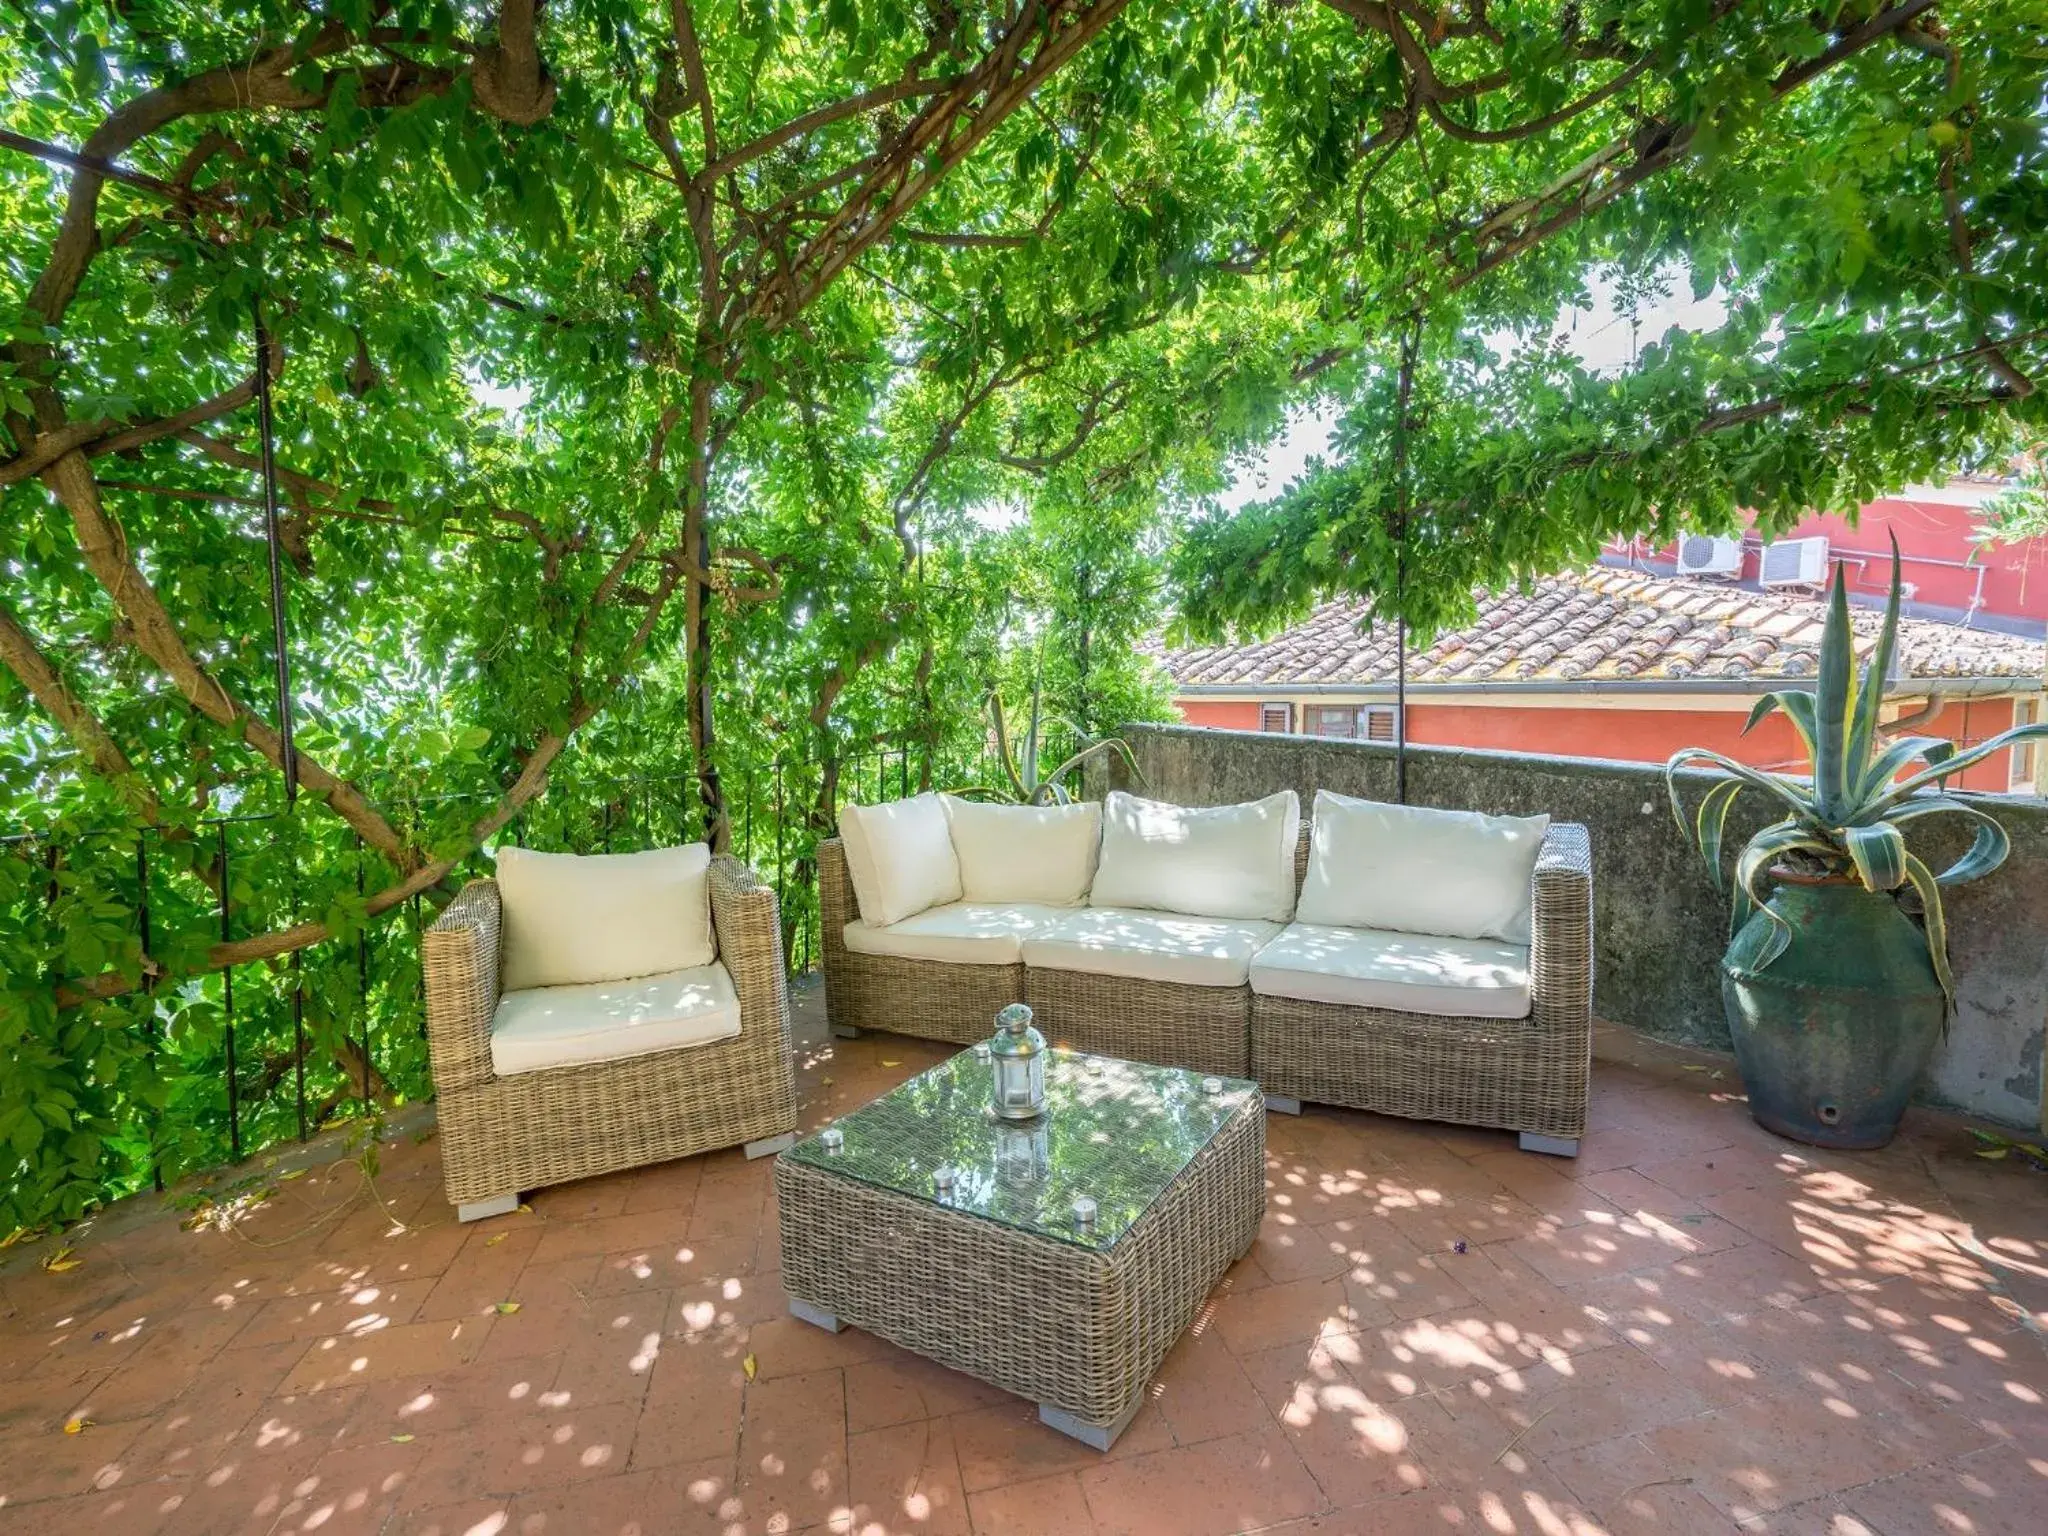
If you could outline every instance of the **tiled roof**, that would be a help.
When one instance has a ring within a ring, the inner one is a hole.
[[[1817,596],[1762,593],[1703,581],[1596,567],[1543,579],[1528,592],[1510,591],[1481,598],[1477,623],[1444,635],[1409,657],[1408,680],[1421,683],[1571,683],[1606,680],[1801,679],[1815,675],[1826,604]],[[1391,682],[1396,667],[1392,624],[1362,627],[1366,604],[1349,599],[1321,606],[1304,622],[1269,639],[1247,645],[1164,650],[1160,659],[1178,684],[1245,687]],[[1920,679],[1979,677],[2041,678],[2045,664],[2041,641],[1911,618],[1902,620],[1897,677]],[[1851,611],[1860,651],[1868,653],[1881,627],[1881,612],[1859,607]]]

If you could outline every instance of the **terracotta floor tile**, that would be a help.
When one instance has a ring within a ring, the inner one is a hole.
[[[0,1496],[0,1534],[382,1530],[438,1536],[557,1536],[670,1530],[721,1536],[1150,1532],[1257,1529],[1271,1536],[1693,1536],[1747,1517],[1752,1536],[1994,1536],[2048,1529],[2048,1350],[2029,1313],[2048,1323],[2048,1191],[2032,1173],[1980,1160],[1964,1127],[1918,1111],[1884,1154],[1833,1154],[1792,1146],[1755,1128],[1725,1062],[1684,1073],[1680,1057],[1602,1033],[1590,1129],[1576,1161],[1521,1154],[1508,1136],[1320,1108],[1269,1122],[1268,1220],[1159,1370],[1129,1429],[1106,1457],[1041,1425],[1030,1404],[855,1330],[828,1336],[788,1315],[770,1162],[726,1152],[534,1194],[530,1211],[462,1227],[441,1195],[439,1143],[402,1130],[383,1146],[379,1188],[403,1225],[365,1203],[273,1250],[207,1227],[189,1232],[151,1196],[101,1212],[70,1234],[86,1264],[54,1277],[17,1251],[0,1266],[0,1475],[39,1497]],[[829,1096],[842,1111],[950,1053],[940,1045],[881,1037],[805,1047],[809,1120]],[[337,1144],[252,1217],[246,1237],[280,1237],[360,1186]],[[74,1410],[100,1421],[80,1437],[59,1433]]]
[[[1429,1397],[1377,1403],[1349,1377],[1315,1370],[1293,1372],[1292,1380],[1270,1377],[1263,1393],[1274,1406],[1281,1428],[1329,1504],[1345,1506],[1413,1491],[1428,1483],[1413,1426],[1418,1415],[1439,1412]]]
[[[1106,1456],[1040,1422],[1036,1406],[1007,1396],[1003,1404],[951,1416],[949,1421],[963,1482],[970,1494],[1065,1472],[1082,1471],[1105,1462],[1167,1448],[1174,1442],[1163,1414],[1143,1408]]]
[[[1153,1402],[1168,1424],[1177,1443],[1183,1446],[1262,1429],[1272,1422],[1262,1398],[1213,1327],[1198,1326],[1173,1346],[1149,1390]]]
[[[1936,1531],[1965,1533],[1969,1536],[2038,1536],[2048,1495],[2048,1464],[2037,1445],[2032,1455],[2017,1447],[2006,1445],[1874,1483],[1842,1495],[1842,1503],[1878,1531]]]
[[[1854,1410],[1838,1414],[1816,1404],[1808,1393],[1758,1399],[1664,1427],[1642,1437],[1673,1469],[1674,1474],[1693,1478],[1692,1487],[1730,1517],[1740,1520],[1855,1487],[1900,1470],[1898,1453],[1875,1434],[1870,1419]]]
[[[113,1486],[124,1479],[123,1455],[149,1425],[145,1419],[123,1423],[92,1423],[78,1434],[56,1433],[0,1440],[0,1507],[74,1495]]]
[[[504,1536],[513,1529],[511,1517],[512,1500],[505,1498],[484,1498],[396,1514],[386,1528],[387,1536]]]
[[[844,1382],[838,1369],[822,1369],[807,1374],[753,1381],[746,1389],[740,1439],[737,1488],[750,1512],[793,1529],[823,1523],[849,1508]]]
[[[1270,1283],[1281,1284],[1304,1280],[1328,1280],[1344,1273],[1349,1263],[1340,1236],[1322,1227],[1310,1226],[1291,1213],[1269,1209],[1249,1254]]]
[[[496,1318],[404,1324],[359,1337],[348,1336],[318,1340],[310,1345],[281,1389],[289,1393],[312,1392],[408,1376],[467,1363],[478,1356]]]
[[[985,1408],[1008,1399],[1008,1393],[961,1373],[901,1351],[883,1358],[851,1363],[844,1368],[848,1430],[855,1433]]]
[[[380,1532],[423,1454],[417,1443],[386,1442],[333,1451],[322,1457],[293,1485],[274,1532]]]
[[[1589,1175],[1582,1180],[1585,1186],[1626,1214],[1661,1216],[1668,1220],[1675,1216],[1708,1214],[1704,1205],[1695,1197],[1680,1194],[1632,1169],[1620,1168]]]
[[[730,1464],[716,1463],[611,1476],[578,1485],[573,1489],[524,1494],[514,1501],[507,1533],[519,1536],[669,1536],[673,1533],[747,1534],[778,1529],[769,1522],[748,1518],[750,1511],[733,1487]]]
[[[847,1439],[848,1489],[852,1512],[850,1529],[862,1536],[925,1536],[970,1536],[971,1524],[949,1420],[942,1418],[900,1424],[851,1435]]]
[[[1096,1536],[1096,1527],[1077,1474],[1070,1473],[1009,1484],[967,1495],[976,1536]]]
[[[1128,1458],[1084,1471],[1080,1480],[1097,1530],[1105,1536],[1147,1536],[1163,1530],[1184,1536],[1225,1536],[1314,1512],[1322,1506],[1321,1491],[1285,1436],[1275,1427],[1260,1432]]]
[[[453,1366],[442,1371],[367,1385],[347,1429],[352,1437],[373,1440],[406,1433],[420,1439],[470,1432],[483,1424],[507,1415],[540,1412],[559,1403],[551,1400],[551,1390],[563,1364],[557,1356],[547,1355]]]
[[[1225,1295],[1215,1306],[1213,1327],[1231,1352],[1242,1355],[1293,1342],[1311,1340],[1326,1332],[1351,1330],[1358,1320],[1348,1301],[1344,1282],[1334,1279],[1304,1280]]]

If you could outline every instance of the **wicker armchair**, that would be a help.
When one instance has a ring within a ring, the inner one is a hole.
[[[437,1093],[446,1193],[465,1221],[514,1209],[523,1191],[745,1143],[749,1157],[772,1153],[789,1144],[797,1119],[788,1004],[776,896],[746,866],[722,854],[710,862],[709,889],[718,956],[730,974],[740,1003],[741,1031],[729,1040],[624,1058],[499,1076],[493,1070],[490,1033],[500,994],[501,900],[496,882],[482,878],[468,884],[424,935],[423,952],[431,1065]]]

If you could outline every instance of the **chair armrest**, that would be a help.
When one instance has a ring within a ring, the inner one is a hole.
[[[1532,1018],[1554,1026],[1590,1027],[1593,982],[1592,855],[1588,830],[1581,824],[1561,822],[1550,825],[1534,869],[1531,951]]]
[[[779,908],[774,888],[761,882],[753,870],[730,855],[720,854],[712,859],[709,875],[710,900],[719,956],[731,977],[740,1001],[743,1032],[758,1038],[769,1037],[785,1059],[790,1052],[789,1016]]]
[[[842,840],[836,837],[820,841],[817,847],[817,874],[823,949],[827,958],[836,958],[844,949],[843,931],[846,924],[858,919],[859,911]]]
[[[499,965],[502,904],[496,881],[481,878],[468,883],[421,938],[431,1068],[437,1091],[444,1093],[485,1083],[493,1077],[490,1044],[491,1023],[500,995]]]

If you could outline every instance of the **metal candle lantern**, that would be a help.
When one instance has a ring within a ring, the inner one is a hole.
[[[1017,1002],[1005,1007],[995,1016],[999,1031],[989,1043],[993,1082],[992,1107],[999,1118],[1016,1121],[1030,1120],[1042,1114],[1045,1108],[1045,1065],[1046,1041],[1032,1023],[1032,1009]]]

